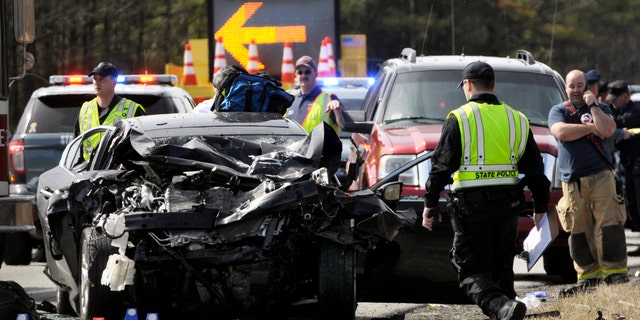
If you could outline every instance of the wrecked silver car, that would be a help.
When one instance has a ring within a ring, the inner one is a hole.
[[[187,318],[192,319],[250,318],[256,315],[278,317],[302,312],[324,318],[354,319],[357,299],[395,262],[400,253],[391,241],[401,227],[414,222],[398,215],[390,208],[399,197],[400,182],[354,192],[344,192],[335,176],[340,162],[341,143],[331,127],[319,126],[309,135],[296,123],[274,113],[229,113],[153,115],[124,120],[113,126],[96,127],[73,140],[66,148],[58,166],[41,175],[37,200],[43,226],[47,263],[45,272],[58,286],[58,313],[78,314],[82,320],[94,317],[122,318],[127,308],[137,308],[140,314],[152,312],[165,319]],[[101,141],[88,153],[88,141]]]

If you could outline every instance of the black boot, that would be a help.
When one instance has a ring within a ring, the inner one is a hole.
[[[493,299],[486,305],[487,312],[492,320],[523,320],[526,313],[526,305],[520,301],[509,299],[505,296],[501,296]]]
[[[501,306],[497,314],[497,319],[502,320],[520,320],[524,319],[526,312],[526,305],[520,301],[514,300],[508,300]]]

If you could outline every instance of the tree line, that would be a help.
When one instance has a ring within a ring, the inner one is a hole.
[[[324,0],[336,1],[339,12],[339,33],[367,34],[367,53],[371,68],[386,59],[398,56],[404,47],[414,47],[419,54],[452,54],[514,56],[517,49],[529,50],[537,60],[549,65],[563,75],[573,69],[599,69],[605,80],[625,79],[630,83],[640,83],[637,72],[640,62],[635,58],[639,36],[635,31],[640,22],[640,1],[628,0],[586,0],[580,1],[558,0],[397,0]],[[53,1],[35,1],[36,41],[27,45],[26,50],[35,56],[36,63],[24,78],[14,82],[11,88],[11,112],[10,124],[14,127],[31,92],[37,88],[47,85],[49,74],[84,74],[100,61],[109,60],[126,72],[162,73],[166,63],[182,64],[184,45],[190,38],[207,38],[208,0],[153,0],[137,1],[57,0]],[[22,72],[23,47],[9,40],[9,68],[11,77]],[[7,12],[12,12],[12,1],[7,1]],[[14,28],[10,25],[7,32],[12,33]]]

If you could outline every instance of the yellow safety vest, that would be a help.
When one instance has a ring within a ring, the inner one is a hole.
[[[462,150],[461,166],[453,175],[452,191],[472,187],[506,185],[517,185],[519,173],[517,163],[522,156],[526,147],[529,129],[528,119],[520,112],[503,103],[501,105],[481,104],[470,102],[450,112],[448,116],[456,116],[461,134]],[[508,131],[496,129],[504,127],[508,124]]]
[[[309,134],[319,123],[326,122],[338,133],[338,125],[334,123],[330,116],[324,111],[330,99],[329,93],[322,91],[316,98],[313,103],[301,125]]]
[[[78,120],[80,133],[83,133],[92,128],[100,125],[100,115],[97,98],[91,100],[84,103],[81,108]],[[123,97],[118,103],[110,112],[102,124],[105,125],[113,125],[119,120],[133,117],[139,108],[145,111],[144,107],[137,103]],[[87,161],[91,153],[100,141],[102,135],[95,135],[83,141],[84,157]]]

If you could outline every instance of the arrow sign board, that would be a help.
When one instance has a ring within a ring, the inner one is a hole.
[[[260,68],[275,76],[280,74],[284,44],[291,41],[294,60],[303,55],[308,55],[318,62],[321,42],[324,37],[329,36],[336,43],[336,0],[269,0],[255,1],[223,0],[210,0],[209,7],[212,12],[209,16],[213,18],[213,35],[209,35],[210,69],[212,69],[215,46],[215,39],[222,38],[227,55],[228,63],[246,67],[249,57],[249,45],[253,39],[258,47],[258,55]]]

